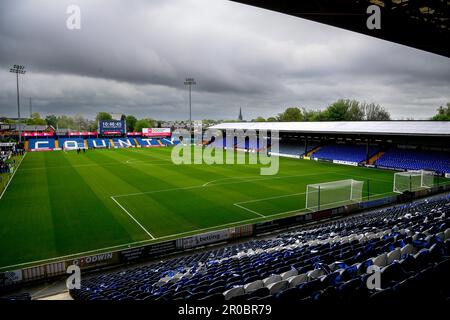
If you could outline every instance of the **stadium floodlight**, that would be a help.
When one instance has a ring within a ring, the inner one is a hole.
[[[196,85],[196,82],[194,78],[186,78],[184,84],[185,86],[186,84],[189,88],[189,131],[191,135],[192,131],[192,114],[191,109],[192,111],[191,104],[191,89],[192,85]]]
[[[25,74],[26,72],[25,67],[21,65],[17,65],[15,64],[14,66],[10,68],[10,72],[16,74],[17,95],[18,118],[19,136],[19,142],[23,141],[22,140],[21,133],[22,132],[21,127],[20,105],[19,92],[19,74]]]
[[[434,173],[429,171],[421,170],[411,170],[413,171],[399,172],[395,173],[394,176],[393,191],[397,193],[402,193],[406,191],[413,192],[421,189],[428,188],[432,187],[434,183]]]
[[[362,201],[362,195],[364,182],[351,179],[343,180],[321,183],[307,185],[306,200],[306,209],[317,211],[337,206],[360,202]]]

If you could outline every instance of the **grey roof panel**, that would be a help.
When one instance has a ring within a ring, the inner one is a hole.
[[[223,130],[227,129],[260,130],[277,130],[281,132],[325,133],[360,134],[397,135],[429,136],[450,136],[450,121],[325,121],[323,122],[250,122],[228,123],[223,123],[212,126],[210,128]]]

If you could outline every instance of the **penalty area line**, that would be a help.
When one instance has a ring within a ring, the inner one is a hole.
[[[234,203],[233,205],[245,210],[255,214],[261,217],[265,218],[266,216],[263,215],[255,211],[240,205],[238,203]]]
[[[155,238],[139,221],[124,208],[113,196],[109,197],[134,221],[137,225],[148,234],[153,241]]]

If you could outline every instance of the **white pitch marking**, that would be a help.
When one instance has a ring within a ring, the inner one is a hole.
[[[204,187],[204,184],[200,185],[181,187],[162,189],[149,191],[125,194],[114,195],[113,197],[117,198],[119,197],[136,196],[138,195],[149,194],[167,192],[181,190],[186,190],[200,188]],[[214,187],[218,186],[235,184],[251,182],[258,181],[272,180],[279,179],[286,179],[296,177],[300,177],[318,175],[324,174],[322,173],[299,175],[281,176],[264,178],[245,180],[232,182],[228,182],[211,185],[206,186]],[[335,172],[324,172],[328,174],[332,174]]]
[[[152,241],[156,241],[165,239],[170,238],[177,237],[188,234],[196,234],[200,232],[216,229],[237,224],[242,225],[244,223],[262,219],[258,217],[259,218],[252,218],[228,223],[205,228],[197,229],[169,235],[158,237],[152,240],[143,240],[112,246],[71,254],[57,257],[53,258],[45,259],[22,263],[13,265],[5,266],[0,266],[0,270],[10,269],[26,265],[35,265],[39,263],[53,261],[57,262],[65,258],[76,257],[83,256],[87,254],[94,254],[110,250],[112,249],[123,248],[125,249],[138,244],[151,243]],[[286,214],[286,211],[281,213],[273,214],[265,216],[265,218]],[[298,212],[301,213],[301,211]]]
[[[111,197],[111,198],[123,211],[139,225],[154,241],[155,238],[143,225],[128,212],[114,197]]]
[[[267,200],[282,198],[286,197],[290,197],[290,196],[306,194],[306,192],[301,192],[303,193],[297,193],[284,195],[271,197],[257,199],[246,201],[240,202],[235,203],[237,204],[241,204],[257,202]]]
[[[267,217],[255,211],[240,205],[236,203],[233,204],[233,205],[245,210],[255,214],[261,217]]]
[[[13,178],[18,170],[20,166],[20,165],[27,154],[27,152],[26,151],[24,155],[21,159],[19,163],[15,169],[5,188],[1,194],[0,196],[0,200],[1,200],[7,189]]]

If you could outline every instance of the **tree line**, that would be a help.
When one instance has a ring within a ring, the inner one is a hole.
[[[310,110],[300,107],[289,107],[284,111],[275,116],[266,118],[260,117],[250,120],[254,122],[275,122],[298,121],[351,121],[374,120],[391,120],[391,115],[387,110],[378,104],[372,103],[359,102],[355,100],[345,99],[341,99],[333,103],[323,110]],[[50,125],[55,128],[79,131],[96,131],[100,120],[112,120],[111,114],[104,112],[99,112],[96,116],[94,120],[85,118],[81,116],[71,116],[63,115],[57,116],[52,114],[42,118],[38,112],[34,112],[29,119],[23,120],[23,122],[29,125]],[[122,115],[122,120],[126,120],[127,132],[140,132],[144,128],[148,128],[161,127],[161,122],[151,118],[143,118],[139,119],[132,115]],[[450,102],[445,106],[441,106],[436,110],[436,114],[429,120],[444,121],[450,121]],[[0,122],[9,123],[14,123],[16,122],[6,118],[0,118]],[[209,120],[203,120],[209,124],[213,124],[224,121]],[[223,120],[228,121],[236,122],[236,120]]]
[[[289,107],[284,111],[276,116],[266,118],[260,117],[250,120],[254,122],[271,122],[302,121],[362,121],[366,120],[373,121],[386,121],[391,120],[391,115],[386,109],[378,104],[361,102],[355,100],[345,99],[341,99],[333,103],[323,110],[307,110],[306,108],[296,107]],[[437,114],[429,120],[433,120],[450,121],[450,103],[447,103],[446,107],[440,106],[437,110]]]
[[[48,125],[58,129],[66,129],[80,131],[96,131],[98,128],[98,122],[104,120],[112,120],[111,114],[104,112],[99,112],[93,120],[88,119],[81,116],[71,116],[63,115],[59,116],[53,115],[48,115],[42,119],[39,113],[36,112],[31,115],[31,117],[24,122],[29,125]],[[150,128],[159,126],[159,122],[154,119],[150,118],[137,119],[134,115],[122,115],[122,120],[126,120],[127,132],[142,131],[142,128]]]

